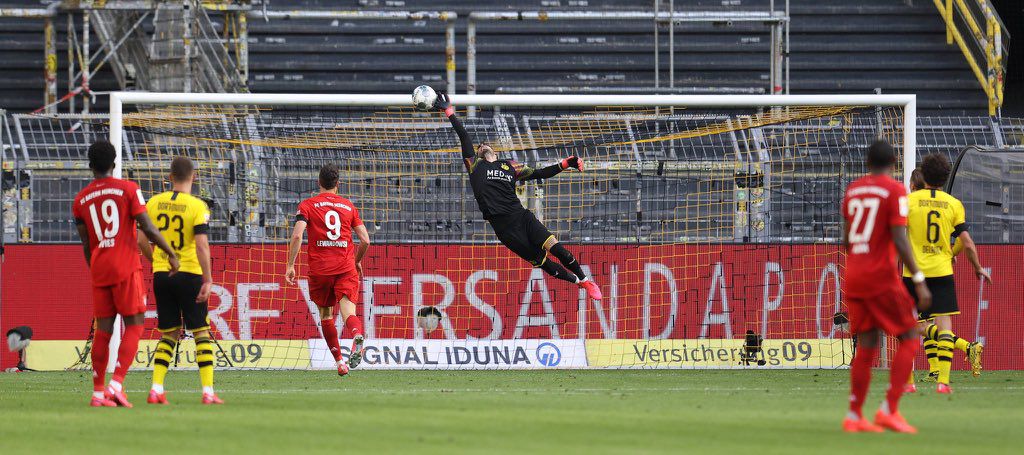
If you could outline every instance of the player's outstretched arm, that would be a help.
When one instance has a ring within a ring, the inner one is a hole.
[[[977,277],[981,280],[992,282],[991,276],[984,268],[980,262],[980,258],[976,246],[968,231],[963,231],[957,236],[958,244],[962,244],[962,249],[965,253],[974,270]]]
[[[891,234],[898,254],[901,260],[911,273],[915,286],[915,290],[918,297],[918,310],[923,311],[929,309],[931,305],[932,296],[925,282],[924,276],[917,265],[907,234],[907,230],[906,226],[898,226],[891,226]]]
[[[437,97],[434,104],[434,108],[444,113],[451,123],[456,133],[459,138],[462,150],[462,156],[468,171],[476,157],[476,154],[473,142],[471,138],[455,112],[454,107],[446,93],[440,92]]]
[[[85,225],[81,220],[76,219],[77,225],[77,230],[83,249],[84,256],[87,263],[87,265],[91,266],[91,251],[89,243],[89,235],[88,230]]]
[[[367,230],[364,225],[355,226],[354,230],[360,242],[356,252],[355,260],[357,271],[361,278],[363,274],[361,262],[370,245],[371,241]]]
[[[296,282],[297,272],[296,274],[295,264],[301,247],[303,235],[307,225],[306,221],[298,220],[295,224],[292,234],[289,241],[285,279],[288,284],[294,285]]]
[[[583,159],[575,155],[564,159],[560,162],[540,169],[525,168],[519,173],[518,180],[547,179],[556,175],[567,169],[575,169],[578,171],[583,171],[584,167]]]
[[[179,260],[175,252],[157,229],[146,212],[142,212],[135,216],[136,223],[151,243],[153,243],[167,254],[170,268],[169,275],[175,274],[178,270],[180,266]]]

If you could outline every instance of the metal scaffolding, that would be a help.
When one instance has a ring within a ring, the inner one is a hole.
[[[44,74],[45,84],[43,106],[35,112],[55,113],[60,103],[67,102],[69,112],[76,111],[76,96],[83,96],[82,113],[90,112],[92,97],[90,84],[95,74],[109,63],[120,88],[149,90],[174,89],[184,91],[247,92],[248,33],[246,15],[251,7],[250,0],[228,0],[220,2],[204,2],[189,0],[179,2],[110,0],[105,2],[81,1],[54,2],[46,8],[0,8],[0,17],[13,17],[44,20]],[[57,70],[58,66],[55,21],[60,15],[66,16],[67,93],[58,98]],[[224,20],[223,36],[219,34],[210,17],[211,12]],[[98,37],[101,44],[98,50],[91,47],[93,33]],[[152,23],[155,36],[148,36],[143,28]]]
[[[456,63],[455,22],[459,15],[449,11],[388,11],[318,10],[271,11],[253,8],[249,0],[163,2],[155,0],[110,0],[103,2],[69,1],[52,3],[48,8],[0,8],[0,17],[44,19],[43,36],[45,47],[45,85],[43,105],[37,112],[56,113],[60,103],[68,102],[68,112],[76,112],[76,96],[83,95],[82,113],[89,113],[91,105],[90,81],[99,69],[109,63],[121,88],[154,91],[214,92],[247,92],[249,73],[249,19],[278,20],[301,19],[333,19],[379,21],[439,21],[445,23],[445,61],[447,92],[456,92]],[[60,14],[67,17],[67,94],[58,98],[57,70],[58,60],[54,22]],[[212,13],[223,19],[224,25],[221,37],[210,19]],[[95,33],[102,44],[97,54],[90,47],[90,36]],[[147,36],[142,28],[150,23],[154,26],[154,37]]]
[[[666,12],[659,11],[660,1],[655,0],[654,11],[531,11],[475,12],[469,14],[467,26],[467,94],[475,94],[477,90],[477,22],[520,21],[550,22],[555,21],[603,20],[649,20],[655,22],[654,67],[655,90],[660,88],[660,46],[658,28],[667,25],[669,30],[669,74],[668,89],[675,88],[675,45],[674,34],[676,27],[682,24],[705,23],[730,25],[737,22],[760,23],[770,28],[771,42],[768,64],[770,69],[769,93],[774,94],[788,93],[788,62],[788,58],[783,58],[784,50],[788,50],[788,1],[786,11],[774,11],[774,1],[769,11],[675,11],[673,0],[670,4],[670,10]],[[469,114],[474,115],[474,106],[468,106]]]

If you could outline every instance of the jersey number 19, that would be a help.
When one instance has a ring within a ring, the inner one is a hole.
[[[115,200],[107,199],[102,202],[98,212],[95,204],[91,204],[89,208],[95,233],[99,242],[99,247],[104,248],[113,246],[114,240],[119,231],[119,212]],[[101,225],[100,220],[102,216],[102,221],[108,226],[105,230]]]

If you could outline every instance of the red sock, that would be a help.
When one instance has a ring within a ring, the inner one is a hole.
[[[346,326],[354,337],[354,336],[363,334],[363,325],[361,319],[354,315],[350,315],[345,321]]]
[[[886,394],[889,413],[896,413],[899,400],[903,393],[904,387],[913,368],[914,357],[921,345],[921,340],[914,336],[914,338],[900,340],[896,351],[893,360],[890,373],[890,384]]]
[[[870,348],[859,346],[856,351],[855,356],[851,365],[851,384],[850,411],[856,414],[858,417],[863,418],[862,409],[870,384],[872,371],[871,369],[878,352],[878,347]]]
[[[335,319],[333,318],[321,320],[321,326],[324,338],[335,360],[339,362],[342,358],[338,333],[335,324]]]
[[[143,331],[143,327],[140,323],[139,325],[127,325],[122,337],[118,352],[117,363],[112,379],[113,380],[123,384],[126,374],[133,363],[138,349],[139,340]]]
[[[96,328],[94,334],[94,338],[91,350],[91,355],[93,370],[93,375],[94,391],[100,392],[104,390],[105,376],[109,353],[109,345],[112,334]]]

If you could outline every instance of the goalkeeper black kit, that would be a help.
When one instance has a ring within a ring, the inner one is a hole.
[[[496,217],[518,214],[527,211],[522,205],[515,192],[516,182],[536,179],[545,179],[555,176],[563,170],[559,163],[537,170],[512,160],[498,160],[489,162],[477,156],[472,141],[460,120],[453,114],[449,118],[462,144],[462,154],[474,194],[484,218],[489,221]]]
[[[478,156],[468,133],[454,112],[450,111],[448,117],[460,140],[463,160],[467,170],[473,192],[484,218],[488,221],[499,240],[515,254],[556,278],[575,283],[587,278],[575,257],[559,243],[545,226],[528,210],[524,208],[515,191],[517,182],[535,179],[545,179],[555,176],[568,167],[582,168],[582,164],[577,157],[571,157],[559,163],[539,169],[535,169],[512,160],[502,160],[488,161]],[[559,265],[546,260],[549,249],[571,272]]]

